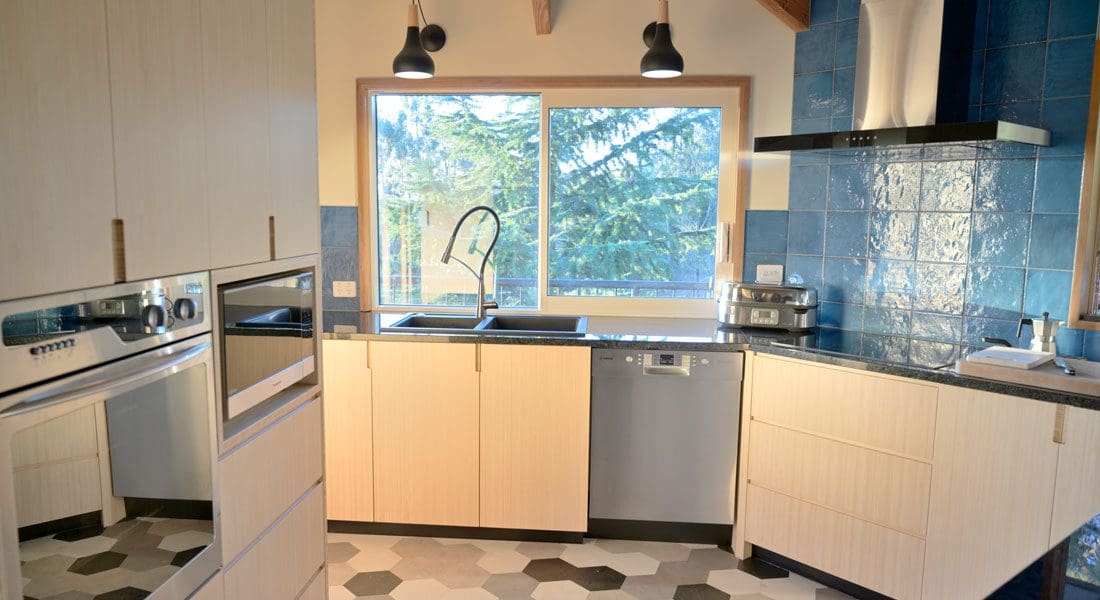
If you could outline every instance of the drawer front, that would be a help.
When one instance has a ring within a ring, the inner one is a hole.
[[[13,436],[12,449],[12,464],[16,469],[68,460],[95,457],[98,452],[94,406],[89,406],[84,408],[18,432]]]
[[[17,526],[21,527],[94,511],[102,509],[99,459],[96,457],[16,470],[13,472]]]
[[[753,362],[754,369],[751,409],[753,418],[771,423],[922,460],[931,460],[938,389],[930,386],[759,355]]]
[[[904,531],[920,537],[925,537],[932,465],[754,421],[750,427],[748,479],[752,484],[827,507],[842,513]]]
[[[325,526],[323,492],[321,486],[316,486],[260,540],[226,570],[224,578],[226,598],[240,599],[251,598],[270,600],[291,600],[296,598],[323,566],[325,558]]]
[[[221,459],[220,464],[221,506],[221,520],[223,555],[227,561],[232,560],[307,490],[321,479],[323,473],[322,444],[322,421],[320,400],[314,399],[304,404],[271,425]]]
[[[923,540],[749,484],[747,498],[746,537],[747,541],[797,561],[899,600],[920,598],[925,546]]]

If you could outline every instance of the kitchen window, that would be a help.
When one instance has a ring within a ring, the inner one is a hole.
[[[1077,241],[1069,317],[1069,325],[1076,328],[1100,330],[1100,61],[1096,57],[1100,56],[1100,43],[1094,52],[1091,94],[1088,123],[1085,138],[1081,197],[1079,205]]]
[[[626,78],[589,82],[588,88],[573,80],[436,80],[412,83],[392,80],[360,80],[361,209],[366,217],[364,246],[374,259],[361,260],[362,281],[374,283],[364,294],[364,309],[468,312],[475,304],[476,280],[456,259],[445,265],[440,259],[456,220],[470,207],[487,204],[501,215],[501,232],[487,269],[487,295],[504,309],[576,314],[711,315],[716,281],[739,275],[743,234],[742,179],[737,158],[746,141],[743,120],[749,83],[739,78],[706,78],[653,86]],[[479,264],[493,234],[490,221],[475,221],[454,246],[454,257],[470,266]]]

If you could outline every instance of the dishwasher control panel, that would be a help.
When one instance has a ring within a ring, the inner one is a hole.
[[[615,349],[594,349],[592,367],[594,376],[602,375],[627,377],[640,376],[661,376],[702,377],[706,379],[731,379],[740,380],[743,361],[743,352],[709,352]]]

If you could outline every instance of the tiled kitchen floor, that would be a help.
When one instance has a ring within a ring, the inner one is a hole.
[[[462,600],[526,599],[547,600],[595,599],[684,600],[839,600],[851,597],[754,559],[741,562],[725,550],[708,545],[608,540],[585,540],[584,544],[569,544],[336,534],[330,534],[328,551],[329,569],[329,600],[365,598],[407,600],[433,599]]]

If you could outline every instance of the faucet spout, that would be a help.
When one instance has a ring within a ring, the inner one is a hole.
[[[498,308],[497,302],[485,302],[485,288],[484,279],[486,266],[499,237],[500,229],[500,219],[496,211],[487,206],[482,205],[471,208],[460,217],[453,230],[440,260],[445,264],[449,263],[452,258],[453,247],[463,224],[466,219],[476,212],[487,212],[494,220],[494,233],[488,248],[484,254],[480,267],[477,271],[464,262],[456,258],[455,260],[467,268],[477,278],[478,284],[475,314],[478,319],[483,319],[487,308]]]

